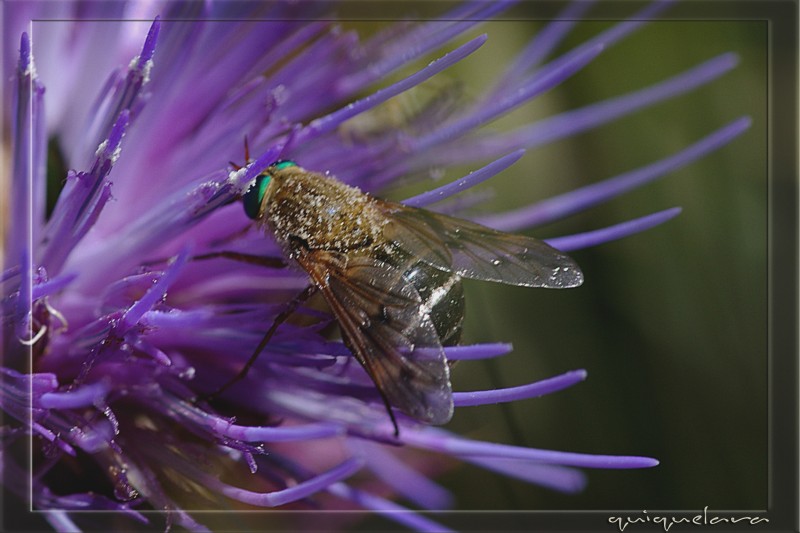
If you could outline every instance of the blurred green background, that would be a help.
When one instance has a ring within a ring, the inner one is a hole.
[[[588,132],[529,151],[520,162],[485,184],[497,194],[487,205],[494,210],[514,208],[631,170],[671,155],[744,114],[753,119],[750,129],[725,147],[659,181],[567,219],[529,232],[542,239],[600,228],[679,205],[683,214],[661,226],[626,239],[571,253],[585,271],[585,286],[575,290],[546,291],[467,281],[466,341],[509,341],[515,351],[497,360],[461,363],[453,372],[454,390],[467,391],[520,385],[583,367],[589,379],[563,392],[514,404],[459,409],[447,429],[477,438],[539,448],[590,453],[644,455],[660,459],[660,467],[641,470],[586,470],[589,486],[579,495],[562,494],[466,466],[445,474],[439,481],[455,490],[459,509],[571,510],[764,509],[767,504],[767,22],[746,20],[669,20],[669,10],[663,20],[652,22],[602,53],[592,64],[555,89],[488,127],[502,130],[633,91],[673,76],[730,50],[740,55],[740,65],[710,84]],[[512,58],[544,24],[541,20],[510,19],[485,23],[470,36],[486,32],[490,39],[484,47],[448,74],[467,79],[468,94],[493,81]],[[612,19],[581,21],[556,53],[563,53],[614,24]],[[456,179],[481,164],[448,171],[444,180]]]

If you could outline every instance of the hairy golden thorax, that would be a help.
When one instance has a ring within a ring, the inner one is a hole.
[[[369,248],[380,241],[381,229],[387,221],[386,215],[377,208],[374,198],[361,191],[322,174],[306,171],[297,167],[274,171],[266,194],[262,202],[259,220],[261,224],[268,225],[279,244],[288,251],[290,238],[301,239],[307,248],[343,252]]]

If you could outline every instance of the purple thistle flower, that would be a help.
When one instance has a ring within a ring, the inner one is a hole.
[[[301,305],[296,320],[282,324],[246,377],[212,400],[202,400],[236,375],[276,316],[309,281],[301,270],[198,257],[226,251],[277,258],[280,248],[247,220],[238,201],[259,174],[278,159],[291,159],[376,195],[429,177],[438,169],[467,164],[476,171],[404,201],[408,205],[464,216],[481,198],[454,196],[514,165],[527,149],[595,127],[714,80],[737,64],[728,53],[652,86],[500,134],[482,127],[562,83],[668,5],[658,1],[562,56],[550,57],[590,2],[576,2],[537,35],[489,90],[462,103],[436,99],[396,127],[359,129],[389,99],[409,93],[489,43],[485,34],[456,45],[455,40],[507,7],[508,3],[467,3],[433,21],[393,26],[366,39],[331,22],[319,5],[239,3],[69,3],[15,3],[5,14],[3,36],[20,38],[19,46],[6,44],[5,74],[14,77],[12,98],[4,102],[4,121],[12,136],[8,227],[3,248],[3,361],[0,406],[7,417],[3,432],[3,473],[9,489],[44,514],[55,530],[74,530],[85,517],[74,511],[116,511],[114,520],[158,521],[149,511],[164,511],[167,523],[205,531],[202,510],[285,507],[366,509],[420,530],[448,530],[421,514],[403,513],[393,497],[405,498],[423,510],[454,506],[450,493],[426,475],[425,452],[432,452],[567,493],[581,490],[586,482],[578,468],[644,468],[658,463],[648,457],[597,455],[518,447],[469,439],[398,414],[398,437],[371,380],[331,329],[335,321],[326,309]],[[472,220],[503,231],[520,231],[563,218],[650,182],[722,146],[748,127],[750,119],[741,117],[682,150],[650,165],[509,212],[473,214]],[[452,393],[456,408],[522,400],[555,392],[586,379],[584,369],[505,389]],[[675,207],[610,227],[546,240],[566,252],[638,233],[678,215]],[[47,139],[58,138],[67,168],[58,200],[47,213]],[[486,343],[444,347],[448,361],[499,357],[511,351],[510,344]],[[231,170],[227,161],[241,161],[245,137],[255,158],[241,169]],[[438,58],[408,73],[415,60],[435,53]]]

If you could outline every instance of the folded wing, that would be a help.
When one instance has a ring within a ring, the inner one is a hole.
[[[455,272],[463,277],[528,287],[565,288],[579,286],[583,281],[583,276],[578,266],[570,257],[541,241],[529,237],[501,232],[472,222],[420,209],[413,208],[390,202],[378,201],[390,220],[384,227],[384,236],[400,248],[438,268]]]
[[[311,250],[300,254],[297,259],[324,295],[341,328],[345,342],[373,380],[386,401],[419,421],[434,424],[445,424],[452,417],[453,405],[448,366],[438,335],[417,291],[397,267],[364,254],[358,255],[318,250]]]

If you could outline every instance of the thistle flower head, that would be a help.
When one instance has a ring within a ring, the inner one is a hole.
[[[167,523],[203,531],[202,509],[347,507],[375,511],[417,529],[444,528],[423,516],[399,512],[390,495],[399,495],[423,510],[452,507],[450,494],[423,473],[435,469],[426,458],[428,451],[561,491],[581,490],[585,479],[577,468],[638,468],[657,464],[647,457],[594,455],[517,447],[472,440],[397,413],[397,433],[374,384],[339,337],[330,311],[313,300],[298,305],[291,319],[280,324],[245,377],[214,397],[208,397],[236,375],[287,303],[308,284],[308,274],[290,265],[275,240],[248,219],[239,200],[269,165],[286,158],[377,196],[459,163],[473,166],[472,173],[403,202],[462,217],[482,199],[468,194],[450,198],[511,166],[528,149],[599,125],[717,78],[736,63],[734,55],[723,55],[650,87],[502,133],[483,127],[563,82],[661,10],[667,2],[657,2],[562,56],[550,55],[589,3],[577,2],[535,37],[486,93],[461,100],[457,89],[433,90],[429,99],[419,87],[491,42],[485,34],[454,43],[508,4],[467,3],[435,20],[394,25],[367,38],[341,28],[320,5],[284,3],[76,3],[15,5],[9,12],[3,38],[20,38],[15,59],[4,57],[5,73],[15,77],[3,120],[12,133],[8,231],[4,240],[2,409],[8,417],[2,446],[5,480],[58,530],[73,530],[82,518],[71,511],[116,511],[119,518],[153,523],[149,510],[165,511]],[[473,220],[501,231],[519,231],[564,217],[638,187],[725,144],[749,125],[746,117],[649,166],[507,212],[472,215]],[[578,370],[510,389],[452,393],[457,412],[479,404],[516,401],[554,392],[582,381],[587,373]],[[610,227],[546,241],[565,252],[639,232],[677,215],[675,208]],[[58,144],[68,170],[57,178],[63,185],[52,208],[46,206],[48,142]],[[444,347],[447,361],[499,357],[511,350],[500,342]],[[438,57],[410,74],[407,66],[433,52]],[[269,266],[234,259],[272,257]],[[29,442],[34,461],[24,459]],[[242,156],[246,138],[251,160]]]

